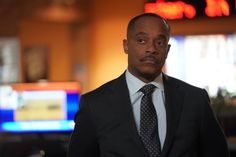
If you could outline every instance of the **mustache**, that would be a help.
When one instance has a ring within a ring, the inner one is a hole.
[[[140,59],[140,61],[151,60],[157,61],[157,57],[156,56],[152,54],[149,54],[145,56]]]

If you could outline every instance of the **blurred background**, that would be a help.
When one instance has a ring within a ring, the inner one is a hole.
[[[171,48],[166,64],[163,70],[170,75],[207,90],[212,101],[212,106],[227,136],[232,156],[236,150],[236,129],[235,124],[236,108],[236,0],[201,0],[197,1],[183,0],[121,0],[117,1],[99,0],[0,0],[0,157],[50,156],[65,156],[69,137],[73,127],[73,117],[78,108],[78,102],[81,94],[92,90],[123,73],[127,66],[127,57],[122,48],[122,41],[126,36],[126,29],[128,21],[135,15],[145,12],[157,13],[169,20],[172,29]]]

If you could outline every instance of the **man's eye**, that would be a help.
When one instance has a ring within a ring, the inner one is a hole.
[[[156,43],[157,46],[164,46],[165,42],[162,40],[157,40]]]
[[[138,44],[139,43],[143,43],[142,44],[146,43],[146,40],[144,39],[137,39]]]

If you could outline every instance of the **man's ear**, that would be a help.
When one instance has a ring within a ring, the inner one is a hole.
[[[171,45],[169,43],[167,49],[167,50],[165,58],[167,58]]]
[[[128,43],[127,39],[124,39],[123,42],[123,48],[125,53],[127,54],[128,52]]]

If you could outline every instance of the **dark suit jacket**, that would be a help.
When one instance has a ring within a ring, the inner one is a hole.
[[[138,134],[135,123],[127,85],[124,73],[116,79],[105,84],[97,89],[82,96],[80,102],[80,109],[75,118],[76,125],[69,144],[68,157],[149,157]],[[205,90],[198,88],[166,75],[163,75],[164,88],[165,94],[165,103],[167,119],[167,130],[166,137],[161,157],[227,157],[228,153],[227,146],[224,135],[216,120],[214,115],[209,105],[209,97]]]

